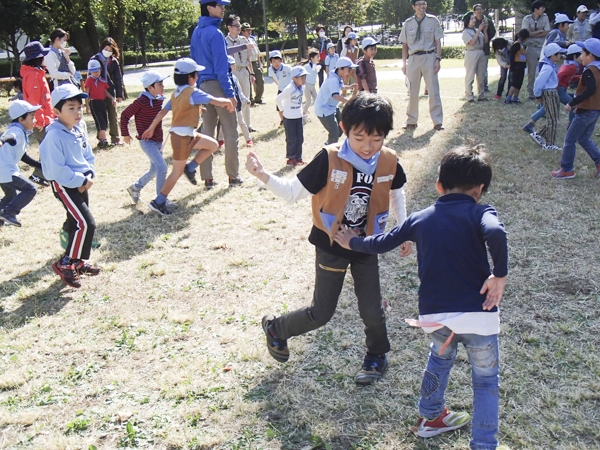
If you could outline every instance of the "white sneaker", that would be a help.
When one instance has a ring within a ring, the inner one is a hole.
[[[543,140],[541,136],[535,132],[533,132],[529,134],[530,138],[538,145],[541,147],[545,146],[544,145]]]
[[[131,197],[134,203],[137,204],[140,200],[140,196],[141,190],[136,188],[135,185],[132,185],[127,188],[127,191]]]
[[[543,147],[544,150],[555,151],[562,151],[562,148],[555,145],[544,144]]]
[[[178,208],[178,205],[174,202],[173,202],[166,198],[165,205],[167,209],[167,210],[171,211],[171,212]]]

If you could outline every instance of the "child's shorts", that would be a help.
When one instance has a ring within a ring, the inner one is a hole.
[[[90,100],[90,107],[97,131],[104,131],[108,129],[108,115],[106,102],[103,98],[103,100]]]
[[[525,69],[521,68],[514,68],[516,69],[511,69],[510,73],[512,74],[512,82],[511,86],[515,88],[516,89],[520,90],[522,86],[524,78]]]
[[[172,155],[173,160],[178,161],[187,160],[190,155],[192,150],[201,138],[201,134],[195,132],[194,136],[181,136],[175,133],[171,132],[170,134],[171,138],[171,144],[173,152]]]
[[[276,111],[281,111],[277,105],[276,106]],[[283,91],[279,90],[277,92],[277,96]]]

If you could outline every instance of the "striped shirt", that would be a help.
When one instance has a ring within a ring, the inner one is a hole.
[[[152,107],[148,97],[142,93],[137,99],[122,112],[120,122],[121,136],[130,136],[128,127],[131,116],[135,116],[135,123],[137,131],[137,138],[141,140],[141,135],[147,130],[153,121],[157,114],[161,111],[163,100],[156,99],[152,100]],[[153,136],[149,139],[159,142],[163,142],[162,120],[156,127]]]

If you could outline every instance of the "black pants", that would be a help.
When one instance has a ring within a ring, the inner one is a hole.
[[[95,221],[89,208],[89,198],[87,190],[81,193],[77,189],[67,188],[52,180],[51,184],[55,197],[59,199],[65,208],[67,213],[66,230],[69,235],[68,243],[65,255],[73,259],[89,259],[94,235],[96,227]]]
[[[303,118],[293,119],[288,119],[284,117],[283,119],[286,138],[286,155],[287,159],[291,159],[302,160],[302,148],[304,139],[303,132]]]
[[[330,254],[316,247],[316,275],[313,299],[311,306],[302,308],[275,319],[271,327],[272,332],[280,339],[287,339],[293,336],[298,336],[322,326],[329,322],[335,312],[347,269],[349,265],[354,281],[354,289],[357,297],[360,316],[365,326],[366,345],[369,352],[377,355],[386,353],[391,349],[387,336],[385,313],[383,309],[379,280],[378,255],[371,255],[355,259],[347,259]]]
[[[106,131],[108,127],[108,115],[107,106],[105,100],[90,100],[89,102],[91,111],[95,124],[97,131]]]

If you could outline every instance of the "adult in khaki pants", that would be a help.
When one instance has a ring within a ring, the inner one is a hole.
[[[486,56],[484,53],[484,47],[487,43],[488,39],[486,31],[486,23],[482,21],[478,27],[476,27],[477,17],[473,14],[469,14],[464,16],[464,30],[462,36],[463,41],[466,46],[464,61],[466,71],[465,80],[465,91],[468,102],[474,102],[473,87],[474,78],[477,77],[478,94],[478,101],[487,101],[485,94],[485,75],[487,71]]]
[[[537,67],[540,59],[541,51],[546,37],[551,29],[550,22],[547,15],[544,13],[545,9],[545,4],[542,0],[537,0],[532,3],[531,9],[532,14],[525,16],[523,20],[521,28],[529,30],[529,37],[526,43],[526,60],[528,75],[527,91],[530,99],[535,101],[535,96],[533,90]]]
[[[251,98],[251,80],[253,83],[255,75],[250,60],[250,51],[246,49],[233,54],[235,61],[236,69],[234,73],[238,80],[243,94],[246,98]],[[226,38],[228,48],[240,45],[247,45],[251,43],[247,38],[240,34],[241,30],[240,17],[231,14],[225,21],[227,27],[229,32]],[[250,114],[250,104],[243,103],[241,111],[246,125],[251,129]]]
[[[407,109],[407,118],[406,129],[413,129],[417,127],[419,94],[421,76],[424,80],[429,93],[429,106],[430,114],[435,130],[443,130],[443,115],[438,78],[438,73],[440,69],[441,53],[441,39],[443,35],[440,23],[435,16],[426,14],[427,2],[423,0],[412,0],[412,7],[416,14],[405,21],[401,31],[400,40],[403,46],[402,50],[403,64],[402,70],[406,77],[409,91],[409,103]]]
[[[264,91],[264,84],[262,68],[260,60],[260,52],[256,40],[251,33],[253,29],[249,23],[243,23],[241,29],[241,33],[250,43],[255,44],[252,50],[248,51],[252,69],[252,73],[254,74],[254,82],[251,86],[251,91],[253,87],[255,89],[254,96],[249,97],[252,101],[253,104],[263,104],[262,98]],[[251,132],[256,131],[255,129],[250,129]],[[250,79],[252,83],[252,75]]]

